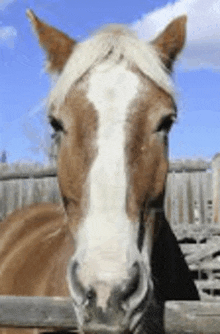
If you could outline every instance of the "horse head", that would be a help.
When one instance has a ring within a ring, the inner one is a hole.
[[[67,272],[67,281],[80,328],[84,331],[115,333],[122,332],[127,329],[133,331],[143,319],[144,313],[153,297],[154,288],[151,271],[151,254],[154,240],[158,230],[158,217],[163,211],[164,190],[168,169],[168,133],[176,117],[176,107],[170,75],[174,61],[184,45],[186,17],[182,16],[172,21],[157,38],[148,43],[138,39],[136,35],[124,26],[112,25],[105,27],[87,40],[79,43],[52,27],[41,21],[31,10],[27,12],[39,40],[47,55],[47,69],[57,77],[55,86],[51,91],[48,101],[48,118],[59,138],[58,171],[58,180],[66,215],[65,223],[72,235],[75,251],[70,260]]]

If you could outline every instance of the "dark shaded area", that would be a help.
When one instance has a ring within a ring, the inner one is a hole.
[[[199,295],[191,274],[189,270],[183,255],[181,251],[176,238],[170,227],[163,214],[161,214],[160,230],[159,231],[153,247],[152,254],[152,273],[155,289],[155,297],[159,300],[164,300],[162,301],[171,300],[200,300]]]

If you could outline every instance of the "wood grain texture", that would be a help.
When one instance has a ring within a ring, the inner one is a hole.
[[[219,333],[220,325],[220,302],[176,302],[172,301],[166,303],[165,316],[165,321],[166,333],[173,334],[182,334],[186,333],[199,334],[215,334]]]
[[[66,330],[76,330],[76,318],[70,298],[46,297],[26,297],[0,296],[0,327],[11,327],[30,328],[53,329],[57,330],[61,329]],[[219,333],[220,323],[220,303],[215,302],[177,302],[171,301],[166,303],[165,312],[165,326],[167,334],[181,334],[185,333],[202,334],[213,334]]]

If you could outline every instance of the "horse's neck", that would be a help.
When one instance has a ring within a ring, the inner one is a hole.
[[[2,242],[0,250],[0,256],[1,260],[0,267],[0,294],[27,295],[64,295],[68,294],[65,278],[67,265],[70,257],[74,253],[73,243],[63,222],[63,215],[56,205],[49,204],[47,205],[38,205],[17,211],[6,220],[1,223],[1,236]]]

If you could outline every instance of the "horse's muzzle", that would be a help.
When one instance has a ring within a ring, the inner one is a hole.
[[[76,310],[79,310],[80,317],[79,322],[81,324],[83,332],[102,333],[124,333],[129,327],[130,317],[140,300],[140,296],[142,300],[143,278],[141,267],[139,263],[135,262],[130,270],[128,279],[113,287],[107,299],[104,307],[100,307],[98,296],[100,292],[101,286],[97,283],[95,287],[90,286],[90,289],[85,289],[79,279],[77,273],[77,269],[79,265],[77,261],[73,261],[68,277],[69,279],[69,284]]]
[[[128,322],[125,322],[126,316],[126,311],[122,308],[121,301],[117,292],[117,290],[112,293],[108,301],[108,303],[105,309],[97,305],[97,300],[95,291],[91,289],[91,290],[87,292],[85,301],[82,305],[78,307],[82,309],[81,315],[82,313],[82,326],[83,332],[90,333],[111,334],[116,334],[123,333],[128,326]]]

